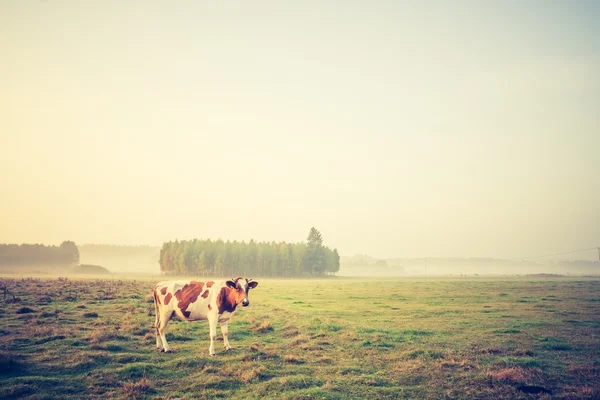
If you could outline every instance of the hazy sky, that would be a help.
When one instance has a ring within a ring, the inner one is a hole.
[[[378,257],[457,256],[521,257],[600,246],[600,1],[429,1],[425,2],[377,1],[224,1],[0,1],[0,242],[57,244],[66,238],[81,243],[158,244],[170,239],[209,238],[302,241],[312,225],[321,231],[326,243],[344,255],[365,253]],[[597,258],[593,251],[574,258]]]

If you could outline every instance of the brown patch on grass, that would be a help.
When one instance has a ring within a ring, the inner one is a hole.
[[[293,363],[300,364],[305,362],[294,355],[290,354],[286,354],[284,357],[284,361],[289,363]]]
[[[306,335],[302,334],[297,336],[290,342],[291,347],[292,346],[297,346],[301,344],[307,343],[309,340],[309,339]]]
[[[297,336],[299,334],[299,330],[294,326],[288,326],[290,327],[286,327],[283,331],[283,336],[288,338],[291,337]]]
[[[467,359],[458,359],[454,357],[450,357],[450,358],[439,363],[438,367],[442,369],[449,369],[454,370],[456,369],[466,371],[479,369],[479,365],[476,361],[472,361]]]
[[[32,337],[37,338],[37,342],[42,343],[53,340],[60,339],[67,337],[74,337],[75,335],[74,331],[67,326],[58,325],[54,324],[47,324],[45,325],[31,325],[28,329],[28,334]]]
[[[504,352],[503,349],[502,349],[498,347],[494,347],[490,348],[487,348],[482,350],[482,353],[487,354],[500,354]]]
[[[570,385],[562,388],[563,394],[564,394],[564,398],[569,399],[577,400],[582,399],[597,399],[599,394],[600,394],[599,390],[591,386],[586,385],[582,386],[574,386]]]
[[[336,386],[333,381],[334,380],[328,379],[324,385],[323,384],[323,388],[329,391],[333,390],[337,387]]]
[[[399,375],[405,375],[410,374],[416,371],[419,371],[424,368],[424,363],[423,359],[407,359],[409,360],[398,361],[391,364],[390,372]]]
[[[339,337],[338,338],[343,341],[355,341],[359,340],[359,339],[358,335],[354,332],[350,332],[346,331],[337,336]]]
[[[591,376],[592,375],[598,374],[599,371],[592,365],[588,364],[583,364],[581,365],[570,365],[568,369],[569,373],[573,375]]]
[[[152,388],[151,383],[147,378],[143,378],[136,382],[126,382],[122,384],[121,392],[124,398],[131,399],[135,399],[146,398],[148,394],[152,392]]]
[[[52,300],[50,296],[43,296],[39,298],[37,302],[39,304],[46,304],[52,302]]]
[[[249,382],[260,380],[262,375],[262,372],[266,370],[266,368],[262,365],[260,365],[256,367],[251,367],[247,369],[245,369],[244,373],[243,371],[240,377],[241,381],[245,383],[251,383]]]
[[[529,369],[525,369],[518,367],[511,367],[493,371],[487,371],[486,376],[494,382],[506,383],[515,384],[523,384],[539,376],[539,370]]]
[[[152,340],[155,339],[155,334],[149,332],[144,335],[143,340],[147,342]]]
[[[301,346],[301,348],[302,350],[307,351],[320,351],[325,349],[323,347],[316,344],[312,344],[308,343]]]
[[[147,328],[145,326],[129,321],[121,325],[120,332],[121,332],[138,336],[143,336],[147,333]]]
[[[264,333],[268,332],[273,331],[273,328],[271,323],[269,319],[267,318],[263,318],[262,322],[257,326],[253,330],[257,333]]]
[[[526,356],[527,357],[533,357],[536,355],[535,352],[532,351],[528,349],[519,349],[514,351],[514,355],[520,357]]]
[[[255,342],[251,344],[250,349],[250,350],[254,351],[258,351],[260,349],[261,345],[260,343],[256,342]]]
[[[86,337],[90,342],[92,344],[96,345],[104,342],[110,340],[116,339],[118,336],[117,331],[112,327],[101,325],[102,326],[97,326],[91,331],[90,331]]]
[[[94,312],[87,312],[83,314],[84,319],[85,318],[97,318],[99,316],[98,313]]]

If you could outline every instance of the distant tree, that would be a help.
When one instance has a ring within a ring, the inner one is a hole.
[[[307,238],[307,252],[305,260],[305,272],[310,275],[314,274],[321,275],[325,272],[327,255],[326,254],[323,247],[323,240],[321,234],[316,228],[312,227]]]
[[[290,252],[290,248],[284,241],[278,245],[277,262],[276,275],[291,276],[291,265]]]
[[[80,260],[80,255],[79,250],[74,242],[70,241],[65,241],[59,246],[47,246],[40,244],[0,244],[0,265],[12,265],[16,266],[21,265],[63,265],[61,266],[79,264]]]
[[[305,274],[305,262],[307,250],[307,245],[303,243],[299,243],[294,246],[293,255],[293,267],[294,275],[300,276]]]
[[[64,261],[69,264],[73,264],[77,265],[80,261],[80,255],[79,250],[76,245],[73,241],[63,241],[60,246],[60,250],[64,257]]]
[[[161,247],[159,259],[160,267],[161,272],[168,274],[172,272],[173,268],[172,257],[172,242],[167,242],[169,243],[164,243],[162,247]]]
[[[322,247],[323,241],[321,234],[316,228],[312,227],[309,232],[309,234],[307,238],[307,244],[309,248],[309,249],[314,248]]]
[[[321,234],[313,227],[306,243],[264,242],[229,242],[194,239],[190,241],[183,241],[165,242],[160,251],[159,261],[162,272],[166,274],[178,274],[212,276],[292,276],[334,274],[339,270],[339,255],[336,250],[332,250],[324,246]],[[0,261],[2,255],[0,250]]]
[[[340,266],[340,257],[338,252],[335,248],[331,253],[330,259],[329,272],[332,274],[339,272]]]
[[[206,261],[207,257],[205,252],[201,251],[197,258],[196,262],[197,268],[197,273],[201,275],[207,275],[207,263]]]
[[[219,252],[216,257],[214,266],[215,270],[215,274],[218,276],[222,276],[224,275],[225,263],[225,258],[223,253]]]

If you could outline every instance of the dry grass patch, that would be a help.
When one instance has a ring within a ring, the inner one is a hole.
[[[267,369],[262,365],[257,365],[259,366],[254,366],[249,368],[245,368],[243,372],[241,373],[240,377],[241,381],[245,383],[249,383],[254,381],[261,380],[264,374],[262,373]]]
[[[146,334],[154,332],[154,327],[147,326],[140,323],[130,322],[132,321],[126,321],[121,325],[119,330],[120,332],[137,336],[145,336]]]
[[[146,294],[143,299],[146,303],[153,304],[154,302],[154,294],[152,293],[148,293],[150,294]]]
[[[81,315],[85,318],[97,318],[99,316],[98,313],[94,312],[87,312]]]
[[[269,317],[264,317],[261,323],[254,327],[254,332],[259,333],[264,333],[268,332],[273,331],[272,323],[271,322],[268,318]]]
[[[563,388],[564,394],[566,395],[565,398],[570,399],[576,400],[591,399],[598,399],[600,394],[600,389],[587,385],[582,386],[567,386]]]
[[[284,357],[284,361],[288,363],[300,364],[304,363],[304,360],[299,359],[298,357],[292,354],[286,354]]]
[[[520,367],[511,367],[493,371],[487,371],[486,376],[493,382],[516,384],[524,384],[532,380],[537,378],[541,375],[541,371],[538,369],[524,369]]]
[[[38,343],[42,343],[53,340],[58,339],[62,339],[68,337],[75,337],[77,333],[67,326],[56,325],[52,324],[40,325],[32,325],[28,329],[28,334],[33,337],[36,338]]]
[[[258,342],[255,342],[250,345],[250,350],[253,351],[258,351],[262,346],[262,344]]]
[[[91,344],[95,345],[111,340],[117,339],[118,333],[115,328],[109,326],[101,325],[100,326],[96,326],[93,330],[88,333],[86,337],[90,342]]]
[[[409,360],[404,360],[392,363],[390,368],[390,372],[397,374],[409,374],[413,372],[423,370],[425,367],[423,359],[407,359]]]
[[[147,378],[143,378],[135,382],[126,382],[122,384],[121,393],[124,398],[131,399],[135,399],[146,398],[153,390],[150,382]]]
[[[306,335],[302,334],[297,336],[291,341],[289,345],[292,346],[297,346],[308,342],[309,340],[309,339]]]
[[[457,369],[465,371],[475,370],[479,369],[479,365],[477,361],[473,361],[466,359],[459,359],[452,357],[438,364],[439,367],[443,369]]]
[[[297,327],[293,326],[289,326],[283,330],[283,336],[287,338],[297,336],[299,333],[299,331]]]

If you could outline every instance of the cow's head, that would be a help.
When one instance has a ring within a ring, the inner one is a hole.
[[[237,277],[236,279],[228,280],[226,283],[227,286],[236,291],[236,304],[240,304],[240,303],[244,306],[248,306],[249,304],[248,296],[249,290],[255,288],[259,283],[247,278]]]

